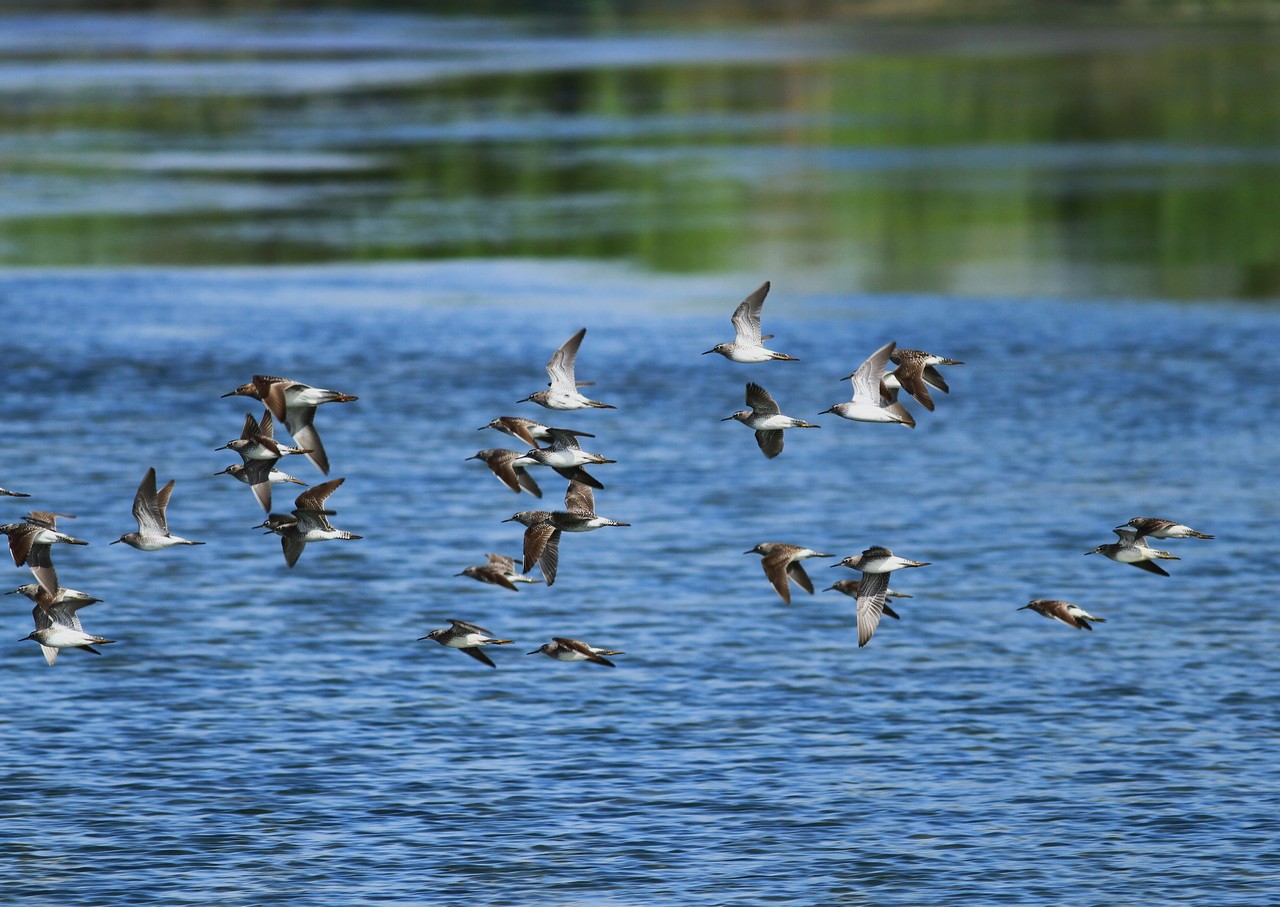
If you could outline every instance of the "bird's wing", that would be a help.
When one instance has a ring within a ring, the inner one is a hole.
[[[333,479],[312,487],[300,494],[295,500],[295,510],[310,511],[323,511],[325,502],[330,495],[345,482],[345,478]]]
[[[783,430],[757,430],[754,435],[758,445],[767,458],[774,458],[783,450],[784,444]]]
[[[790,552],[784,549],[774,551],[762,558],[762,566],[766,576],[776,591],[786,604],[791,604],[791,595],[788,583],[788,565],[790,558]]]
[[[575,371],[575,359],[586,330],[585,326],[570,338],[553,354],[546,367],[552,391],[558,393],[574,393],[576,388]]]
[[[881,376],[896,344],[892,341],[883,346],[868,357],[850,377],[853,389],[853,398],[874,404],[880,399],[881,387]]]
[[[595,516],[594,495],[591,487],[579,481],[571,481],[566,490],[565,499],[565,505],[567,510],[574,513]]]
[[[737,307],[732,318],[735,334],[735,343],[754,345],[760,345],[762,341],[761,332],[761,313],[763,302],[770,289],[770,282],[766,281]]]
[[[879,624],[884,608],[885,594],[888,587],[889,573],[864,573],[858,587],[857,604],[857,619],[859,646],[864,646],[870,640]]]
[[[768,392],[760,386],[754,383],[747,383],[746,388],[746,402],[757,415],[773,415],[780,414],[780,408]]]
[[[167,535],[163,508],[159,502],[156,485],[156,470],[152,466],[143,477],[134,500],[132,513],[138,524],[140,533]],[[172,482],[165,488],[171,491]]]

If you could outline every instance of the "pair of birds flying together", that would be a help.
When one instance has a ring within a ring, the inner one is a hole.
[[[443,646],[458,649],[485,665],[496,668],[496,663],[483,651],[482,646],[512,644],[514,640],[494,638],[490,631],[466,621],[449,619],[450,627],[434,630],[418,640],[431,639]],[[579,640],[565,637],[553,637],[552,641],[526,654],[544,654],[558,661],[567,662],[588,661],[608,667],[617,667],[607,656],[625,655],[624,651],[593,647]]]

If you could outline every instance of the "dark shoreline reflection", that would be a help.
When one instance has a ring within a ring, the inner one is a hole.
[[[0,266],[279,264],[514,257],[620,260],[660,272],[705,273],[758,268],[824,275],[824,282],[852,291],[1189,298],[1272,298],[1280,294],[1280,148],[1273,121],[1280,102],[1279,31],[1225,20],[1181,26],[1122,18],[1034,26],[1015,22],[877,21],[819,3],[816,14],[751,18],[735,3],[701,3],[684,22],[664,6],[647,16],[622,4],[558,5],[552,17],[419,16],[403,8],[370,13],[287,9],[266,14],[32,12],[0,16]]]

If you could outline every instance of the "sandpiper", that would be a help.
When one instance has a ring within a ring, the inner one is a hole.
[[[1168,572],[1153,561],[1160,559],[1181,559],[1165,551],[1155,549],[1147,545],[1143,537],[1137,534],[1136,530],[1121,527],[1113,530],[1119,538],[1118,542],[1098,546],[1084,554],[1101,554],[1116,562],[1130,564],[1145,571],[1164,576],[1169,576]]]
[[[848,556],[832,567],[843,566],[858,570],[865,574],[885,574],[902,568],[930,566],[930,562],[919,562],[894,555],[890,549],[882,546],[870,546],[860,554]]]
[[[477,430],[493,429],[520,439],[532,447],[536,447],[539,443],[552,440],[550,427],[534,420],[516,416],[502,416],[492,420]],[[579,437],[595,437],[592,433],[562,428],[557,430],[561,432],[568,432]]]
[[[534,563],[538,563],[547,587],[553,585],[558,568],[558,546],[562,532],[584,532],[608,526],[626,527],[631,524],[597,516],[594,507],[594,496],[591,488],[579,482],[571,481],[565,493],[565,511],[526,511],[517,513],[502,522],[518,521],[527,527],[524,535],[523,564],[527,570]]]
[[[511,465],[517,468],[535,465],[547,466],[569,481],[577,481],[594,488],[603,489],[603,485],[593,477],[586,473],[582,467],[589,464],[608,464],[617,462],[599,454],[582,451],[574,431],[553,428],[549,430],[551,442],[547,448],[534,448],[512,461]]]
[[[500,481],[517,494],[522,490],[526,491],[540,499],[542,493],[537,483],[522,466],[517,467],[512,464],[524,455],[516,451],[505,449],[483,449],[466,460],[482,460]]]
[[[1070,602],[1059,600],[1042,599],[1031,601],[1017,610],[1025,610],[1029,609],[1047,618],[1057,620],[1072,627],[1085,630],[1093,630],[1089,622],[1106,622],[1105,619],[1094,616],[1078,606]]]
[[[889,573],[863,573],[857,588],[856,605],[858,640],[859,647],[865,646],[874,634],[886,607],[885,602],[889,579]]]
[[[518,571],[515,566],[519,561],[511,557],[487,552],[488,563],[481,565],[469,566],[456,575],[467,576],[484,583],[497,585],[518,592],[517,583],[538,583],[543,581],[541,578],[530,576]]]
[[[110,544],[122,542],[138,550],[151,551],[182,545],[202,545],[206,543],[171,535],[167,526],[166,511],[175,483],[173,479],[157,492],[156,471],[152,466],[145,475],[136,493],[132,511],[139,527],[138,531],[125,534]]]
[[[290,483],[306,487],[308,483],[273,467],[272,461],[258,460],[246,460],[240,464],[233,464],[213,476],[226,474],[249,486],[266,513],[270,513],[271,503],[271,485]]]
[[[859,593],[859,587],[862,581],[862,577],[854,577],[838,581],[822,591],[838,591],[857,600]],[[885,595],[886,603],[882,605],[882,615],[895,619],[900,619],[900,615],[887,604],[887,600],[895,598],[911,598],[911,595],[899,592],[891,588],[886,588]]]
[[[79,590],[64,587],[60,587],[52,595],[51,601],[55,604],[60,604],[64,602],[88,604],[103,601]],[[40,601],[42,595],[47,597],[51,594],[37,583],[28,583],[10,591],[5,594],[21,594],[34,602]]]
[[[611,405],[588,399],[578,391],[579,383],[575,378],[575,359],[586,330],[585,326],[571,337],[553,354],[546,367],[550,382],[550,389],[537,392],[516,402],[534,402],[546,408],[560,410],[573,410],[589,408],[617,408]]]
[[[282,422],[302,451],[326,476],[329,472],[329,462],[319,435],[313,424],[317,406],[327,403],[356,401],[358,397],[280,377],[255,375],[250,382],[222,396],[247,396],[262,401],[273,414]]]
[[[895,342],[889,342],[876,351],[861,364],[857,370],[847,377],[852,382],[853,394],[851,402],[835,404],[822,413],[830,412],[852,421],[896,423],[914,428],[915,420],[910,414],[896,399],[896,392],[886,387],[880,376],[895,347]]]
[[[813,594],[815,588],[799,560],[815,557],[830,557],[834,555],[819,552],[809,548],[780,542],[766,542],[758,544],[743,554],[762,554],[762,566],[765,574],[778,594],[786,604],[791,604],[791,595],[788,583],[788,577],[809,593]]]
[[[542,653],[558,661],[567,662],[589,661],[609,667],[617,666],[605,656],[626,654],[622,651],[593,647],[579,640],[562,637],[554,637],[552,642],[544,644],[534,651],[525,654],[530,655]]]
[[[288,567],[292,568],[298,560],[307,543],[329,540],[357,540],[363,538],[348,531],[335,529],[328,520],[328,516],[336,515],[335,511],[325,509],[324,504],[328,497],[345,482],[345,478],[338,478],[324,482],[301,493],[295,500],[295,508],[290,515],[270,514],[266,520],[256,528],[263,527],[281,537],[282,550]]]
[[[264,410],[261,421],[255,419],[251,413],[247,412],[240,436],[215,449],[216,450],[228,449],[239,453],[246,463],[252,460],[262,460],[273,464],[281,458],[288,455],[307,454],[308,450],[304,448],[282,444],[274,439],[274,424],[270,410]]]
[[[1146,537],[1158,539],[1176,539],[1187,538],[1214,539],[1213,535],[1204,534],[1185,525],[1170,520],[1153,517],[1136,517],[1131,519],[1121,527],[1116,528],[1132,527],[1139,539]]]
[[[0,533],[7,534],[11,554],[17,566],[27,565],[41,587],[51,595],[56,595],[59,585],[50,553],[51,544],[58,543],[87,546],[87,542],[57,531],[56,522],[58,517],[74,519],[73,515],[41,511],[33,511],[24,516],[24,522],[0,525]]]
[[[114,640],[88,634],[83,629],[76,611],[92,602],[84,600],[56,602],[52,596],[42,590],[32,611],[36,629],[23,639],[32,639],[39,643],[48,665],[54,665],[62,648],[78,648],[96,654],[101,654],[92,645],[113,643]]]
[[[513,640],[495,639],[489,631],[474,624],[459,620],[449,619],[451,627],[434,630],[418,640],[431,639],[446,647],[456,648],[486,665],[496,668],[496,664],[478,647],[488,645],[498,645],[511,644]]]
[[[897,348],[889,358],[898,367],[884,379],[887,387],[895,385],[904,389],[915,399],[930,411],[934,411],[935,405],[928,390],[930,386],[947,393],[949,388],[935,365],[961,365],[962,361],[950,359],[920,350]]]
[[[814,424],[781,414],[779,406],[765,389],[754,383],[746,383],[746,402],[751,409],[736,412],[720,421],[736,420],[755,430],[755,440],[766,458],[775,458],[782,450],[784,445],[783,430],[791,428],[819,428]]]
[[[718,353],[733,362],[754,363],[776,360],[796,361],[794,357],[767,349],[763,345],[764,341],[772,338],[773,334],[761,335],[761,314],[762,306],[772,284],[766,280],[760,287],[741,302],[732,316],[735,337],[733,341],[718,344],[702,354]]]
[[[30,497],[29,494],[13,491],[2,488],[0,488],[0,497],[4,496],[21,497]]]

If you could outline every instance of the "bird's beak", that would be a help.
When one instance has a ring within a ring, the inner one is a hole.
[[[119,543],[124,540],[121,538],[108,543],[113,544]]]
[[[232,392],[225,393],[221,395],[221,398],[225,398],[229,397],[234,396],[236,395],[236,391],[232,391]]]
[[[731,416],[723,418],[719,421],[729,421],[734,419],[734,416],[731,415]]]
[[[541,649],[537,650],[535,650],[531,652],[526,653],[526,655],[539,654],[541,651]]]

